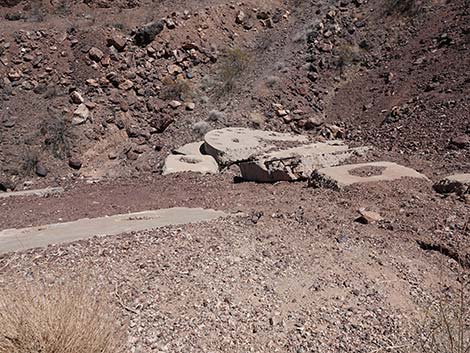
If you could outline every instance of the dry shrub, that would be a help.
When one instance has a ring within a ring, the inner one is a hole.
[[[119,353],[124,352],[124,337],[115,320],[111,315],[113,311],[103,302],[96,300],[96,298],[86,286],[76,285],[60,285],[48,286],[44,284],[27,284],[22,286],[0,289],[0,353]]]
[[[251,61],[249,55],[245,52],[240,49],[236,48],[227,50],[226,54],[222,59],[220,63],[218,75],[218,81],[220,82],[220,86],[218,90],[219,95],[225,94],[230,92],[234,89],[236,82],[240,77],[245,70],[249,67]]]
[[[165,100],[184,100],[192,95],[192,91],[189,83],[185,80],[175,80],[166,76],[162,81],[162,88],[160,97]]]
[[[59,159],[69,158],[74,137],[71,125],[62,117],[52,114],[51,115],[48,120],[44,121],[39,127],[39,132],[44,138],[44,148],[53,154],[53,156]]]
[[[424,353],[466,353],[470,352],[470,300],[468,290],[469,283],[468,278],[462,277],[460,283],[460,288],[454,291],[448,290],[444,293],[433,303],[429,307],[426,314],[421,331],[420,351]]]
[[[339,69],[343,72],[345,68],[350,66],[361,62],[362,58],[362,54],[360,48],[356,46],[346,43],[338,47],[336,50],[337,57],[336,66]]]
[[[39,162],[39,156],[38,152],[31,148],[25,148],[23,152],[21,170],[22,175],[25,176],[30,176],[34,174],[37,166]]]

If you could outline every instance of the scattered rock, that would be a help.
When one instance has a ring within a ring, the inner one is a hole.
[[[8,118],[3,122],[3,126],[6,128],[13,128],[16,124],[16,122],[14,118]]]
[[[470,194],[470,173],[465,174],[455,174],[444,178],[434,184],[433,187],[436,192],[443,194],[450,194],[454,193],[460,196],[462,196],[466,194]]]
[[[37,164],[35,170],[36,174],[40,177],[46,177],[48,173],[48,171],[44,165],[40,162],[38,163]]]
[[[2,179],[4,178],[0,179],[0,191],[5,192],[9,191],[13,191],[15,189],[16,185],[13,181],[6,179]]]
[[[176,28],[176,25],[174,21],[172,21],[174,20],[169,18],[165,20],[166,26],[168,29],[172,29]]]
[[[280,110],[276,110],[278,111],[276,112],[278,116],[283,117],[288,115],[288,112],[287,111],[283,109],[278,109]]]
[[[182,72],[181,66],[174,64],[168,66],[167,70],[169,74],[174,75]]]
[[[169,105],[174,109],[176,109],[182,105],[183,104],[179,101],[175,100],[171,101],[170,101]]]
[[[237,14],[235,21],[238,24],[243,24],[245,22],[246,18],[246,14],[242,11],[240,10]]]
[[[70,160],[69,158],[69,166],[74,169],[77,170],[78,170],[82,167],[82,163],[79,159],[75,158],[71,158]]]
[[[163,115],[153,119],[150,122],[150,126],[154,128],[157,133],[163,133],[167,128],[170,125],[174,122],[174,120],[171,116],[167,115]]]
[[[84,99],[81,94],[77,91],[73,91],[70,95],[70,97],[73,103],[78,104],[84,103]]]
[[[126,90],[126,91],[130,89],[134,86],[134,84],[131,80],[127,79],[125,79],[125,80],[119,83],[118,87],[122,90]]]
[[[378,222],[379,222],[384,219],[383,218],[379,213],[371,211],[368,211],[364,209],[359,209],[358,211],[360,215],[359,217],[355,219],[356,222],[364,224],[372,224]]]
[[[72,124],[75,125],[79,125],[84,123],[88,120],[90,116],[90,112],[87,106],[83,103],[79,105],[79,106],[74,112],[74,116],[72,119]]]
[[[452,138],[450,142],[450,146],[451,148],[462,149],[466,148],[470,146],[470,136],[463,134]]]
[[[127,44],[127,39],[121,35],[115,32],[113,32],[107,40],[107,42],[108,46],[112,46],[116,49],[121,52],[124,51],[125,48]]]
[[[95,61],[96,62],[100,62],[104,55],[104,53],[99,49],[95,47],[93,47],[89,50],[88,54],[91,60]]]

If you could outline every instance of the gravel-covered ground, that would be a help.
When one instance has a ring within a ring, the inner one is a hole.
[[[301,183],[282,183],[274,185],[261,185],[250,183],[230,184],[226,179],[206,187],[199,177],[180,175],[181,186],[193,186],[199,198],[188,192],[185,199],[173,200],[180,206],[210,206],[231,211],[242,210],[247,215],[211,222],[103,238],[6,255],[0,258],[1,286],[6,287],[22,281],[44,280],[48,282],[71,281],[87,277],[100,295],[117,308],[123,324],[129,332],[129,343],[134,352],[276,352],[362,352],[387,351],[387,347],[396,347],[393,351],[408,352],[412,343],[418,340],[416,332],[423,314],[432,299],[455,287],[458,265],[454,260],[436,251],[425,251],[418,246],[417,239],[451,244],[463,257],[467,256],[468,230],[464,227],[469,205],[452,198],[442,199],[433,192],[429,182],[408,180],[355,187],[339,192],[307,188]],[[126,204],[131,210],[152,206],[139,196],[144,193],[157,195],[160,206],[169,206],[173,189],[157,184],[134,185],[132,193],[125,192],[130,185],[113,185],[119,192],[109,193],[106,185],[76,186],[57,197],[38,200],[17,199],[5,210],[12,222],[3,222],[3,227],[26,223],[39,224],[54,220],[50,213],[45,215],[37,210],[54,210],[57,205],[70,205],[64,219],[84,217],[82,203],[91,203],[99,193],[101,213],[120,212],[119,205]],[[385,218],[377,224],[361,224],[353,221],[360,206],[378,212]],[[30,202],[31,213],[27,212],[23,202]]]

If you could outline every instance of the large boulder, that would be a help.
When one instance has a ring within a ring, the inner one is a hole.
[[[155,38],[164,28],[164,21],[159,20],[147,24],[138,29],[135,34],[134,39],[135,43],[140,46],[146,46],[152,42]]]

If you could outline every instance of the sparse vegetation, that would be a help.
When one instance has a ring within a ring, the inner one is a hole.
[[[216,110],[211,110],[208,115],[208,120],[211,121],[215,122],[220,121],[224,118],[224,113],[220,111]]]
[[[220,63],[218,75],[218,80],[220,83],[220,87],[218,87],[217,93],[220,95],[226,94],[230,92],[234,89],[236,82],[242,74],[249,66],[251,61],[249,55],[245,52],[238,48],[228,50],[223,58]]]
[[[211,128],[210,124],[205,121],[201,121],[194,123],[192,127],[193,132],[196,136],[200,138],[204,137],[205,134],[211,130]]]
[[[360,62],[362,58],[359,46],[354,46],[349,44],[345,44],[338,47],[336,51],[337,57],[336,63],[336,67],[343,72],[346,67],[356,64]]]
[[[30,176],[33,175],[39,162],[39,154],[34,149],[30,148],[26,148],[23,153],[22,161],[21,170],[22,175],[26,176]]]
[[[125,24],[120,22],[117,22],[112,24],[109,26],[119,30],[123,32],[127,31],[127,28]]]
[[[162,82],[162,88],[160,97],[165,100],[184,100],[190,96],[192,92],[191,88],[189,84],[186,80],[175,80],[169,77],[165,77]]]
[[[71,10],[70,9],[69,1],[67,0],[61,0],[58,4],[56,8],[55,13],[59,15],[65,15],[70,14]]]
[[[465,353],[470,352],[470,300],[468,291],[469,287],[469,281],[465,276],[461,276],[460,281],[460,287],[455,291],[445,290],[437,300],[429,306],[422,329],[422,339],[419,347],[423,353]]]
[[[30,20],[36,22],[40,22],[44,21],[44,17],[43,5],[41,0],[35,0],[31,2],[30,7]]]
[[[0,289],[0,353],[118,353],[123,352],[123,335],[114,318],[111,317],[112,310],[102,302],[97,301],[96,296],[82,286],[60,285],[49,286],[44,284],[25,284],[12,288]]]
[[[72,143],[72,133],[70,125],[64,118],[52,115],[50,119],[44,122],[40,127],[40,131],[41,135],[45,137],[45,141],[44,148],[53,154],[55,158],[63,159],[69,157],[71,149]]]
[[[271,75],[266,78],[266,86],[270,88],[273,88],[279,83],[280,79],[278,76]]]

